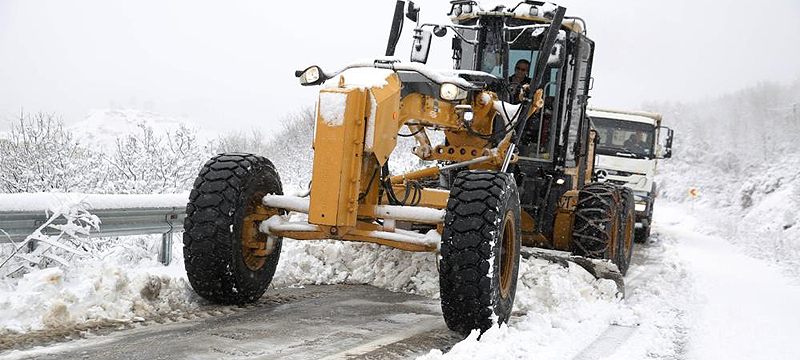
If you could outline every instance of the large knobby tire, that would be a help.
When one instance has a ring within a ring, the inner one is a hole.
[[[458,174],[451,189],[447,207],[441,246],[440,271],[440,293],[443,314],[447,327],[466,336],[474,329],[484,331],[492,327],[494,317],[499,324],[507,322],[510,317],[513,305],[518,274],[521,239],[520,201],[515,181],[512,175],[488,171],[465,171]]]
[[[635,202],[633,194],[629,189],[623,188],[621,191],[621,199],[622,211],[619,212],[619,239],[613,261],[618,267],[622,275],[626,274],[630,265],[633,249],[635,226],[636,222],[635,215]]]
[[[214,157],[203,166],[194,184],[187,207],[187,216],[184,224],[185,232],[183,237],[185,266],[190,284],[201,297],[218,304],[242,304],[256,301],[262,296],[274,276],[281,248],[281,238],[272,238],[258,231],[259,223],[280,212],[276,209],[265,208],[261,203],[265,194],[282,194],[282,185],[278,174],[269,160],[254,154],[222,154]]]
[[[575,215],[571,245],[571,251],[576,255],[596,259],[608,259],[615,263],[621,236],[622,204],[621,192],[615,185],[606,183],[590,183],[580,190]]]

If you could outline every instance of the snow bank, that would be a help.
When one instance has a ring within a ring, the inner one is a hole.
[[[307,285],[334,284],[368,284],[393,291],[401,291],[429,297],[438,297],[438,273],[436,267],[436,255],[429,253],[412,253],[377,245],[325,240],[319,241],[298,241],[288,240],[283,242],[281,257],[272,285],[277,287]]]
[[[624,308],[616,296],[616,286],[612,280],[598,280],[577,265],[567,268],[539,259],[521,260],[520,275],[516,294],[514,312],[523,314],[512,318],[510,324],[491,328],[478,339],[478,332],[474,331],[468,338],[455,345],[448,353],[444,354],[439,350],[433,350],[421,359],[512,359],[529,358],[533,353],[538,358],[546,359],[571,358],[581,350],[581,341],[589,341],[613,323],[635,324],[636,320],[630,310]]]
[[[106,252],[103,257],[77,260],[68,268],[56,267],[32,270],[20,278],[4,278],[0,284],[0,333],[21,332],[54,328],[67,328],[90,321],[101,324],[105,321],[133,321],[156,318],[168,314],[191,311],[199,306],[199,298],[191,289],[186,278],[182,259],[177,259],[171,266],[165,267],[149,256],[142,257],[140,251],[125,251],[130,245],[121,245]]]

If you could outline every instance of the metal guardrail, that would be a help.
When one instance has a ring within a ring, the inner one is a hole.
[[[162,240],[159,252],[159,259],[163,264],[168,265],[171,259],[171,251],[174,233],[183,230],[183,224],[186,216],[184,207],[151,207],[143,208],[90,209],[89,212],[101,220],[100,229],[91,231],[90,237],[108,237],[155,234],[162,234]],[[0,232],[0,243],[18,242],[23,240],[49,219],[44,211],[20,211],[16,212],[0,211],[0,229],[6,233]],[[45,235],[56,235],[60,232],[53,229],[46,229],[42,231]]]

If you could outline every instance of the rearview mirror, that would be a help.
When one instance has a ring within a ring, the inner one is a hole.
[[[671,158],[672,154],[672,146],[674,131],[667,127],[661,126],[659,133],[664,135],[663,131],[666,131],[666,137],[659,136],[658,142],[659,150],[657,154],[656,154],[658,158],[662,158],[664,159]],[[663,149],[661,149],[662,139],[663,141]]]
[[[418,28],[414,30],[413,43],[411,54],[411,62],[426,63],[427,61],[432,39],[432,32]]]
[[[406,15],[406,17],[410,20],[414,22],[418,22],[419,16],[420,7],[415,5],[413,1],[409,1],[407,10]]]
[[[299,70],[295,71],[295,77],[299,78],[300,84],[306,86],[318,85],[324,82],[327,78],[322,70],[317,66],[311,66],[303,70]]]
[[[675,132],[671,129],[667,128],[668,132],[668,136],[666,142],[666,146],[665,151],[664,158],[671,158],[672,154],[672,145],[674,133]]]

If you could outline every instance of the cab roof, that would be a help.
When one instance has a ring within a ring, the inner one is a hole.
[[[495,1],[485,1],[481,2],[474,0],[453,0],[451,11],[448,15],[453,23],[459,25],[473,21],[475,19],[486,16],[496,16],[509,17],[534,23],[547,24],[552,23],[552,18],[558,6],[552,3],[535,1],[522,1],[512,8],[507,8],[506,6]],[[565,18],[562,22],[562,29],[565,30],[578,33],[585,33],[585,24],[583,20],[578,18]]]
[[[662,114],[642,111],[632,111],[612,109],[594,108],[587,108],[587,116],[592,117],[612,119],[635,122],[645,123],[657,126],[660,125],[662,118]]]

